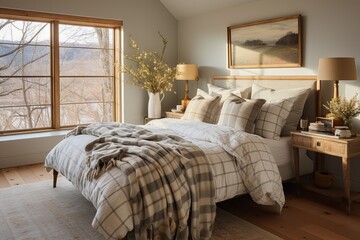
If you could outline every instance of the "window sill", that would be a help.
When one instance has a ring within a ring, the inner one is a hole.
[[[37,133],[21,134],[5,136],[0,136],[0,142],[9,141],[14,141],[18,140],[31,139],[47,137],[61,136],[65,136],[71,130],[60,130],[62,131],[57,131],[45,132]]]

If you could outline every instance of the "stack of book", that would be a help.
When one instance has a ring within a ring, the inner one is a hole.
[[[325,124],[321,122],[313,122],[315,123],[310,123],[309,130],[309,131],[313,131],[324,132],[332,130],[330,129],[326,127],[325,128]]]

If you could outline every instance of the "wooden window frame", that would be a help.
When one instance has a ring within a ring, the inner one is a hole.
[[[114,40],[114,63],[120,63],[121,61],[120,51],[121,43],[121,29],[123,24],[121,20],[104,19],[88,17],[66,15],[32,11],[10,9],[4,8],[0,8],[0,18],[3,18],[15,20],[30,21],[46,22],[50,24],[51,32],[51,106],[52,104],[51,113],[52,114],[51,121],[51,128],[29,129],[13,130],[4,132],[0,132],[0,135],[5,135],[40,132],[48,131],[63,130],[70,127],[60,127],[60,80],[59,57],[59,24],[66,24],[80,26],[112,28],[114,31],[113,42]],[[114,78],[114,94],[113,115],[114,121],[121,121],[121,75],[117,69],[116,64],[113,65]]]

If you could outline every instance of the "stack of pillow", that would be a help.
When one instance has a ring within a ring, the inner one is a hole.
[[[274,89],[264,87],[254,83],[250,88],[245,88],[225,89],[208,83],[208,92],[198,89],[197,94],[189,103],[182,119],[199,121],[232,127],[249,133],[253,133],[261,136],[265,138],[276,139],[280,139],[280,136],[287,136],[292,131],[296,130],[303,111],[306,100],[311,90],[310,88]]]

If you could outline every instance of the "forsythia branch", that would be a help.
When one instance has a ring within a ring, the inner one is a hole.
[[[153,51],[148,51],[140,49],[134,39],[130,35],[130,46],[134,51],[134,55],[125,55],[125,59],[129,61],[130,64],[121,67],[121,71],[129,75],[131,79],[130,83],[134,85],[138,86],[150,92],[155,93],[159,92],[161,93],[172,90],[173,82],[175,78],[176,72],[176,68],[172,68],[168,66],[163,59],[168,42],[160,32],[158,32],[163,44],[161,55],[157,52]]]

